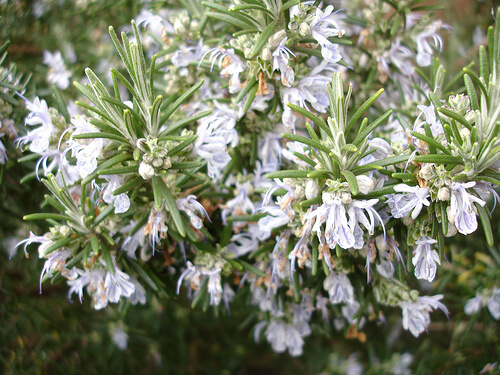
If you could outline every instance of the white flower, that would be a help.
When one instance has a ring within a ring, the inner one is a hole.
[[[202,56],[202,52],[203,46],[202,40],[195,46],[188,46],[184,44],[181,45],[178,50],[173,53],[171,60],[173,65],[179,68],[186,67],[191,63],[199,61]]]
[[[52,271],[60,271],[63,276],[70,280],[79,277],[74,267],[70,270],[66,269],[66,260],[72,255],[72,251],[63,248],[63,249],[56,252],[51,255],[50,258],[45,261],[40,277],[40,294],[42,291],[42,283],[43,277],[46,273],[50,275],[49,273]]]
[[[43,54],[43,63],[49,66],[49,71],[47,79],[50,84],[55,84],[59,89],[63,90],[69,88],[69,79],[71,78],[71,74],[66,67],[60,51],[53,53],[45,50]]]
[[[429,66],[431,63],[431,57],[435,49],[438,49],[439,53],[441,51],[443,42],[442,38],[436,33],[440,28],[444,26],[440,21],[435,21],[426,26],[420,33],[413,37],[414,41],[416,42],[417,48],[417,54],[416,61],[419,66]]]
[[[472,202],[475,202],[483,206],[487,203],[479,198],[467,192],[467,189],[475,186],[475,181],[465,183],[453,182],[451,187],[452,191],[449,214],[449,218],[450,222],[454,223],[459,232],[466,235],[473,233],[478,227],[476,215],[477,210]]]
[[[429,187],[421,188],[417,186],[411,187],[404,184],[399,184],[394,187],[395,192],[401,192],[407,194],[392,194],[387,202],[390,208],[392,213],[395,218],[402,218],[407,216],[411,212],[412,219],[416,219],[420,213],[424,205],[429,207],[430,203],[428,200],[429,192]]]
[[[189,280],[190,282],[191,289],[199,290],[200,284],[200,278],[202,274],[200,267],[194,265],[189,261],[186,262],[187,267],[181,274],[178,280],[176,292],[179,294],[182,283],[185,279]]]
[[[144,234],[149,236],[150,243],[154,253],[156,244],[160,244],[161,239],[166,237],[168,229],[165,212],[162,210],[152,210],[148,218],[148,222],[144,228]]]
[[[15,254],[16,250],[20,245],[24,244],[24,249],[25,257],[28,259],[29,255],[27,251],[27,246],[36,242],[41,244],[38,248],[39,258],[47,258],[49,254],[46,254],[46,249],[51,246],[54,242],[48,239],[44,236],[36,236],[30,231],[29,238],[23,240],[17,243],[14,247],[11,253],[10,258]]]
[[[469,299],[464,307],[464,312],[468,315],[472,315],[480,311],[480,310],[484,305],[486,301],[485,297],[479,292],[477,292],[475,297]]]
[[[472,315],[480,311],[480,309],[486,306],[495,320],[500,320],[500,288],[494,288],[492,291],[490,296],[488,298],[488,292],[484,291],[480,291],[476,292],[476,296],[470,299],[465,305],[464,310],[467,315]]]
[[[290,49],[285,46],[287,41],[287,36],[281,40],[281,41],[272,54],[273,58],[273,70],[280,70],[281,74],[281,81],[284,86],[290,87],[290,84],[294,82],[295,76],[293,69],[289,65],[289,61],[291,56],[295,57],[295,55]]]
[[[431,130],[434,137],[435,137],[441,134],[444,134],[444,130],[442,125],[440,121],[436,115],[436,110],[433,104],[428,105],[430,106],[418,105],[417,108],[422,112],[417,118],[416,123],[414,126],[414,131],[423,131],[423,126],[424,122],[418,120],[422,114],[425,115],[426,121],[425,121],[429,126]]]
[[[333,36],[342,37],[345,32],[339,25],[336,14],[339,11],[332,13],[334,6],[328,5],[324,12],[317,8],[315,16],[310,25],[310,31],[312,36],[322,46],[322,55],[327,62],[335,63],[342,59],[337,45],[331,42],[327,39]]]
[[[413,254],[412,263],[415,267],[414,271],[416,279],[423,279],[432,282],[435,277],[437,269],[436,263],[440,264],[439,256],[436,250],[431,250],[431,245],[437,244],[437,241],[429,237],[422,237],[416,241],[417,246]]]
[[[337,274],[330,270],[330,274],[324,281],[323,286],[325,290],[329,293],[330,303],[334,304],[345,303],[350,303],[354,302],[354,290],[351,283],[349,279],[345,274],[341,273]]]
[[[214,49],[209,51],[211,55],[210,60],[212,68],[217,60],[219,68],[222,68],[220,74],[229,77],[229,92],[233,93],[237,92],[241,90],[240,84],[241,82],[239,76],[240,73],[245,71],[247,67],[245,62],[243,61],[235,54],[234,49],[229,49],[225,50],[221,49]]]
[[[102,177],[108,180],[106,186],[103,191],[103,201],[109,204],[113,203],[115,208],[115,214],[127,212],[130,207],[130,200],[128,196],[124,193],[117,195],[113,195],[113,191],[117,189],[123,185],[123,177],[120,175],[103,175]]]
[[[226,248],[226,252],[237,258],[238,257],[245,255],[256,250],[259,246],[259,242],[257,238],[253,233],[249,232],[244,232],[242,233],[237,233],[231,237],[231,241]]]
[[[363,232],[359,224],[361,223],[368,230],[369,234],[373,234],[375,226],[375,220],[376,218],[383,227],[383,221],[379,214],[373,207],[378,201],[378,199],[373,199],[369,200],[355,200],[348,205],[349,222],[349,226],[355,238],[355,244],[351,246],[357,249],[361,249],[364,245]],[[367,212],[368,216],[367,218],[363,211]]]
[[[129,225],[123,227],[120,231],[120,233],[126,234],[128,233],[129,235],[124,237],[124,240],[122,244],[121,249],[126,252],[129,257],[133,259],[137,259],[135,252],[139,248],[143,248],[146,244],[144,230],[140,228],[132,235],[129,234],[135,227],[138,223],[136,221],[132,220]]]
[[[118,327],[114,327],[111,332],[111,336],[113,343],[117,346],[119,350],[123,350],[122,351],[126,349],[128,345],[128,334],[121,328],[117,326]]]
[[[108,271],[105,276],[104,287],[107,293],[108,301],[113,303],[117,303],[121,296],[126,297],[130,297],[134,293],[135,289],[135,285],[130,280],[130,276],[121,270],[117,267],[115,258],[116,257],[112,256],[112,260],[114,268],[114,274]]]
[[[398,68],[400,72],[407,76],[413,76],[414,72],[414,68],[412,58],[413,58],[413,54],[410,49],[405,46],[401,45],[401,41],[399,38],[392,42],[389,51],[384,52],[384,53],[379,59],[379,63],[378,68],[383,72],[390,75],[391,71],[389,67],[389,61]]]
[[[187,197],[178,199],[176,203],[178,209],[184,212],[189,216],[190,222],[193,227],[197,229],[201,229],[202,225],[202,218],[195,214],[198,213],[203,217],[208,218],[208,214],[205,209],[196,199],[196,195],[188,195]]]
[[[430,313],[435,309],[440,308],[448,317],[448,310],[445,305],[439,302],[443,297],[443,295],[437,295],[433,296],[426,296],[418,297],[416,302],[401,302],[400,305],[403,315],[403,328],[410,331],[417,338],[422,332],[427,330],[427,328],[430,323]]]
[[[281,320],[271,319],[271,320],[265,332],[267,341],[270,343],[273,350],[278,353],[282,353],[288,350],[290,355],[294,357],[302,355],[304,342],[302,336],[293,324],[287,324]]]
[[[94,171],[97,167],[97,161],[102,149],[106,146],[108,142],[101,138],[95,138],[90,141],[86,140],[78,141],[71,140],[65,153],[71,150],[72,157],[76,157],[77,161],[76,166],[82,178],[86,177]],[[72,119],[72,123],[75,128],[73,135],[76,135],[90,133],[99,132],[98,128],[89,123],[85,118],[79,116]]]
[[[0,139],[0,164],[5,164],[5,163],[7,160],[8,159],[5,146],[3,144]],[[0,137],[4,136],[4,133],[2,132],[0,132]]]
[[[28,132],[25,136],[20,137],[15,141],[21,144],[30,143],[30,151],[40,154],[44,154],[49,148],[51,136],[52,136],[56,129],[53,125],[47,104],[43,99],[41,100],[37,97],[31,102],[23,96],[21,96],[24,100],[27,108],[30,112],[25,120],[25,125],[34,125],[39,124],[43,125]]]
[[[218,179],[222,171],[227,165],[231,159],[227,149],[228,144],[234,147],[238,144],[238,134],[234,128],[238,117],[237,113],[225,106],[220,106],[210,115],[200,120],[196,133],[198,137],[193,146],[193,153],[200,156],[207,161],[208,172],[207,173],[210,178]]]
[[[130,281],[134,286],[134,292],[128,297],[128,301],[134,305],[138,303],[142,305],[146,304],[146,293],[145,289],[134,276],[130,276]]]
[[[488,297],[487,304],[488,308],[492,316],[493,316],[495,320],[500,320],[500,288],[494,288],[492,292],[492,294],[489,299]]]
[[[217,269],[206,271],[202,271],[202,274],[209,277],[208,286],[208,290],[210,297],[210,304],[215,306],[219,304],[221,300],[223,290],[221,284],[221,275],[220,277],[221,268],[215,268]]]
[[[267,239],[271,235],[271,231],[276,228],[280,227],[289,223],[291,219],[287,213],[282,210],[279,206],[266,206],[260,211],[263,213],[267,213],[268,215],[259,219],[258,223],[259,229],[259,233],[258,237],[260,241]]]

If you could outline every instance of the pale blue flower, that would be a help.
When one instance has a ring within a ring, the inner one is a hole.
[[[316,9],[316,13],[314,18],[310,25],[311,36],[321,45],[321,52],[324,59],[331,63],[335,63],[341,60],[342,57],[340,53],[337,45],[329,41],[328,38],[333,36],[342,37],[345,32],[339,25],[338,20],[336,15],[338,11],[332,13],[334,7],[330,5],[325,9],[325,12],[318,8]]]
[[[412,264],[415,266],[414,271],[416,279],[423,279],[432,282],[435,277],[437,269],[436,263],[440,264],[439,256],[437,251],[431,249],[431,246],[437,243],[437,241],[429,237],[420,237],[416,242],[417,246],[413,253]]]
[[[191,194],[184,198],[179,198],[176,203],[178,210],[185,212],[188,216],[190,220],[191,225],[195,228],[199,230],[202,226],[202,218],[205,217],[209,219],[208,214],[203,206],[197,201],[196,196]],[[200,216],[196,215],[197,212]]]
[[[345,303],[352,303],[354,300],[354,290],[350,281],[348,277],[343,273],[336,273],[330,270],[330,275],[324,280],[323,287],[327,291],[329,295],[330,303],[334,304]]]
[[[293,83],[295,78],[295,74],[293,70],[289,65],[289,61],[293,55],[294,58],[295,55],[290,49],[286,47],[287,38],[285,36],[272,54],[273,58],[273,70],[280,70],[281,74],[281,80],[283,85],[289,87],[291,83]]]
[[[392,213],[395,218],[402,218],[407,216],[411,212],[412,219],[416,219],[420,213],[424,205],[429,207],[430,203],[428,199],[429,195],[429,187],[421,188],[417,186],[412,187],[404,184],[399,184],[393,187],[396,192],[405,193],[403,194],[392,194],[387,202],[390,208]]]
[[[426,331],[428,326],[430,323],[430,312],[438,308],[441,309],[448,317],[448,310],[445,305],[439,302],[443,297],[443,295],[437,295],[433,296],[426,296],[418,297],[416,302],[410,302],[406,301],[399,304],[402,309],[403,317],[403,328],[410,331],[417,338],[422,332]]]
[[[459,232],[466,235],[472,233],[476,230],[478,225],[476,216],[477,212],[474,202],[482,206],[483,206],[487,203],[479,198],[469,193],[466,189],[471,188],[475,186],[475,181],[465,183],[453,182],[451,186],[452,192],[449,213],[449,220],[454,223]]]

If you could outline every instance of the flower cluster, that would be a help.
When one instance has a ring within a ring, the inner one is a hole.
[[[491,28],[490,54],[480,48],[481,76],[466,68],[464,94],[447,94],[444,70],[435,56],[443,46],[442,30],[449,26],[412,13],[415,2],[383,2],[362,15],[311,2],[237,1],[231,8],[208,0],[200,10],[156,12],[144,8],[119,39],[112,27],[109,34],[123,64],[112,69],[109,83],[88,67],[85,81],[74,83],[82,96],[79,113],[50,107],[45,99],[25,97],[27,130],[16,139],[19,147],[38,155],[35,173],[50,191],[45,200],[54,212],[26,215],[26,219],[47,219],[51,229],[42,236],[31,235],[17,245],[39,243],[39,256],[45,260],[40,281],[61,276],[67,280],[70,298],[88,296],[95,310],[125,301],[144,304],[151,294],[191,299],[193,307],[229,309],[238,292],[254,307],[255,341],[264,337],[275,351],[300,356],[316,322],[322,322],[342,335],[365,342],[364,326],[384,322],[395,307],[402,317],[402,327],[416,337],[430,329],[431,313],[439,308],[447,317],[446,294],[424,296],[414,287],[416,279],[431,282],[438,278],[450,252],[445,238],[475,233],[481,223],[488,245],[493,246],[488,201],[499,197],[494,188],[500,184],[500,89],[500,25]],[[487,306],[495,320],[499,318],[498,285],[479,293],[464,306],[469,315]],[[49,82],[65,90],[70,76],[60,54],[45,53]],[[388,31],[374,21],[391,12],[400,20]],[[120,328],[114,335],[119,347],[126,345],[128,335]],[[358,81],[368,77],[379,84],[366,87]],[[355,82],[345,87],[346,78]]]

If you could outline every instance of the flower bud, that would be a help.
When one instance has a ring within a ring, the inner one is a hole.
[[[71,236],[72,232],[72,229],[66,225],[62,225],[59,230],[59,231],[64,237],[68,237]]]
[[[285,37],[286,39],[286,34],[285,30],[281,30],[273,34],[269,39],[269,43],[272,49],[276,48],[281,42]]]
[[[347,204],[351,203],[352,201],[352,197],[350,193],[346,192],[344,192],[341,197],[342,203]]]
[[[141,162],[140,166],[139,167],[139,173],[144,180],[147,180],[153,177],[155,173],[154,168],[149,164],[145,162]]]
[[[383,252],[387,250],[388,249],[388,245],[385,236],[381,235],[382,236],[377,236],[375,240],[377,249],[380,251],[378,252]]]
[[[329,204],[333,203],[334,199],[335,198],[333,193],[327,191],[322,193],[322,199],[323,203],[328,204]]]
[[[303,37],[310,34],[311,30],[310,31],[310,27],[306,22],[302,22],[299,27],[299,35]]]
[[[152,162],[152,166],[155,168],[157,168],[163,165],[163,159],[159,158],[154,158]]]
[[[434,169],[433,164],[425,164],[421,169],[419,172],[419,177],[426,180],[430,180],[434,175]]]
[[[163,160],[163,169],[167,169],[171,168],[171,164],[172,165],[170,157],[165,157]]]
[[[440,189],[439,187],[437,198],[438,196],[438,200],[443,201],[448,201],[450,198],[450,189],[447,187],[441,187]]]
[[[371,192],[374,188],[375,185],[373,179],[367,176],[363,175],[356,176],[356,178],[359,190],[362,194],[367,194]]]
[[[305,188],[305,193],[306,199],[313,199],[319,196],[319,186],[316,180],[312,180],[312,179],[308,181]]]
[[[464,128],[460,130],[460,134],[462,138],[469,138],[470,136],[470,131],[466,128]]]
[[[457,94],[459,95],[454,95],[450,96],[449,101],[450,106],[461,115],[465,114],[470,104],[470,101],[468,96],[463,94]]]
[[[271,50],[267,47],[263,49],[262,54],[262,59],[265,61],[270,61],[272,56]]]

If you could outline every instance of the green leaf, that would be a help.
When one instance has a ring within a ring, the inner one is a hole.
[[[437,108],[438,111],[451,118],[454,119],[463,125],[469,130],[472,130],[472,126],[469,123],[464,117],[457,113],[449,109],[444,107],[439,107],[441,108]]]
[[[283,170],[281,171],[273,172],[266,175],[266,177],[272,179],[277,178],[281,179],[288,178],[308,178],[308,174],[312,171],[306,170]]]
[[[301,202],[300,205],[301,207],[305,208],[309,207],[313,205],[320,204],[322,203],[322,199],[321,197],[317,197],[315,198],[309,199]]]
[[[92,224],[92,227],[96,227],[98,225],[105,219],[114,212],[114,205],[112,204],[110,205],[109,205],[103,210],[102,210],[94,220]]]
[[[285,133],[282,136],[287,139],[292,141],[296,141],[310,146],[317,149],[317,150],[325,152],[329,154],[332,150],[327,147],[319,142],[306,137],[295,134]]]
[[[243,109],[243,113],[245,113],[249,111],[251,105],[253,102],[255,97],[258,90],[258,85],[254,85],[250,90],[244,104]]]
[[[417,132],[411,131],[410,134],[415,137],[422,140],[423,141],[447,154],[447,155],[451,155],[451,151],[450,151],[444,146],[440,143],[434,139],[422,134]]]
[[[350,189],[352,194],[354,195],[358,195],[359,193],[359,189],[357,181],[355,176],[352,172],[345,170],[340,173],[345,177]]]
[[[169,188],[165,183],[163,179],[159,176],[154,176],[152,179],[152,183],[155,203],[155,207],[158,208],[162,207],[162,202],[165,200],[166,208],[170,213],[178,232],[182,237],[186,237],[186,231],[182,217],[176,205],[176,203]]]
[[[463,165],[464,163],[462,159],[458,157],[446,155],[418,155],[413,158],[413,161],[423,163],[448,164],[455,165]]]
[[[256,26],[252,24],[252,23],[244,21],[238,17],[222,13],[221,13],[209,12],[211,13],[207,13],[207,17],[222,21],[229,24],[244,30],[249,28],[252,29]]]
[[[185,101],[196,91],[203,85],[204,81],[205,80],[202,80],[193,86],[182,95],[173,103],[169,106],[160,120],[159,125],[160,126],[162,126],[166,121],[179,106]],[[167,135],[171,133],[170,132],[168,128],[167,131],[163,133],[163,135]]]
[[[325,170],[313,170],[308,173],[307,177],[317,179],[315,178],[324,179],[329,179],[334,178],[334,176],[332,172]]]
[[[352,143],[353,144],[357,146],[358,146],[367,138],[369,134],[373,131],[384,121],[392,114],[393,110],[389,110],[379,117],[372,123],[368,126],[361,132],[358,133],[358,134]]]
[[[256,41],[250,53],[250,58],[254,58],[261,52],[263,48],[269,40],[271,36],[275,33],[276,29],[277,23],[276,21],[273,21],[264,28],[264,29]]]
[[[44,254],[47,255],[53,252],[54,251],[64,247],[70,244],[72,240],[72,238],[70,237],[62,237],[64,238],[60,239],[45,249]]]
[[[345,131],[346,135],[348,133],[351,128],[354,124],[361,116],[373,103],[384,91],[384,89],[380,89],[363,103],[358,109],[352,116]]]
[[[470,102],[472,110],[478,110],[479,108],[479,104],[475,88],[471,79],[469,75],[465,73],[464,77],[464,81],[466,88],[467,93],[470,100]]]
[[[126,138],[113,134],[100,132],[97,132],[93,133],[84,133],[75,135],[71,135],[73,139],[87,139],[102,138],[115,140],[121,143],[128,143],[128,141]]]
[[[61,214],[51,213],[36,213],[32,214],[24,215],[23,220],[45,220],[49,219],[56,220],[65,220],[67,221],[72,219],[69,216]]]
[[[184,128],[187,124],[198,120],[202,118],[211,114],[213,110],[206,110],[193,115],[183,119],[177,121],[170,125],[163,131],[159,134],[158,139],[159,141],[163,140],[167,140],[170,138],[167,138],[169,134],[171,134],[175,131],[180,128]]]
[[[490,220],[489,215],[484,207],[477,203],[475,203],[483,228],[485,235],[486,240],[488,245],[492,247],[493,245],[494,247],[494,237],[492,232]]]
[[[172,156],[176,155],[179,153],[184,149],[190,145],[194,142],[195,142],[198,137],[197,135],[193,135],[193,136],[180,143],[168,151],[167,156],[171,157]]]
[[[291,103],[287,103],[287,106],[291,108],[293,110],[301,114],[312,121],[322,129],[329,135],[329,137],[333,139],[333,135],[330,128],[329,127],[325,121],[320,117],[305,109],[301,107]]]
[[[244,269],[249,272],[254,274],[260,277],[266,277],[266,274],[262,271],[254,266],[240,259],[235,259],[235,262],[239,263],[242,267]]]
[[[142,185],[145,181],[141,176],[136,177],[130,180],[129,181],[113,191],[113,195],[118,195],[123,193],[127,193],[127,192],[136,188],[137,187]]]

